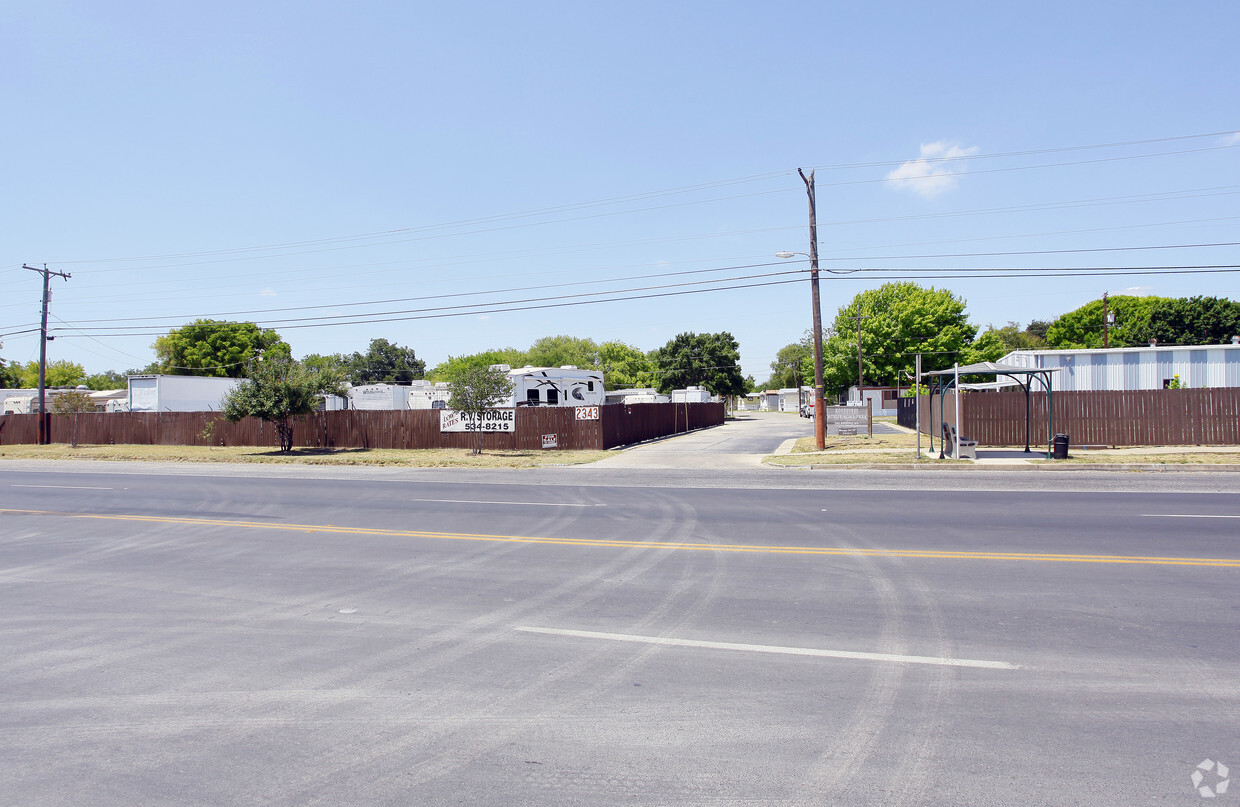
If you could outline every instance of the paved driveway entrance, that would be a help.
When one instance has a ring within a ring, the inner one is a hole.
[[[614,456],[592,464],[591,468],[710,469],[759,467],[763,457],[773,453],[785,440],[813,435],[813,421],[788,413],[745,412],[722,425],[624,449]]]

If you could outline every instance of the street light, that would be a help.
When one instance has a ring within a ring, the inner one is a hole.
[[[797,254],[806,254],[810,260],[813,327],[814,373],[814,414],[816,450],[821,451],[825,450],[825,433],[822,334],[817,246],[814,171],[810,171],[808,176],[798,167],[798,172],[806,186],[809,209],[809,253],[798,253],[783,251],[776,253],[776,257],[783,259],[790,258]]]

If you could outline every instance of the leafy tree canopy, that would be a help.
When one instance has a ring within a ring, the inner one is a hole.
[[[498,370],[492,370],[485,366],[462,367],[449,383],[450,397],[448,405],[450,409],[466,413],[476,418],[482,411],[496,406],[512,395],[513,387],[505,372]],[[477,431],[473,455],[481,454],[483,431]]]
[[[1151,312],[1144,332],[1137,335],[1137,344],[1147,343],[1152,338],[1165,345],[1203,345],[1228,343],[1233,336],[1240,335],[1240,303],[1226,298],[1196,296],[1189,298],[1180,298],[1165,300],[1156,305]]]
[[[652,356],[658,375],[658,390],[663,393],[689,386],[703,386],[715,395],[725,396],[745,394],[746,386],[739,363],[739,344],[729,332],[696,334],[690,332],[679,334],[664,346],[653,351]]]
[[[101,373],[91,375],[86,378],[85,383],[90,389],[95,391],[120,389],[128,387],[128,377],[124,374],[109,370]]]
[[[610,390],[619,389],[650,388],[655,386],[655,366],[649,355],[639,349],[618,341],[611,341],[600,344],[598,348],[599,361],[598,368],[603,372],[605,387]]]
[[[62,415],[81,413],[88,413],[96,411],[94,403],[88,392],[77,390],[59,392],[53,397],[50,404],[50,410],[53,414]]]
[[[354,384],[393,383],[407,384],[414,380],[423,378],[425,374],[425,362],[417,358],[413,348],[402,347],[380,338],[371,340],[367,353],[355,353],[348,359],[348,370],[349,380]]]
[[[511,348],[504,348],[474,354],[456,357],[449,356],[447,360],[433,368],[426,374],[432,381],[452,383],[463,371],[470,369],[485,369],[494,364],[507,364],[513,367],[523,366],[527,363],[524,352]]]
[[[310,370],[317,372],[333,372],[343,378],[348,378],[350,366],[350,356],[339,353],[326,355],[314,354],[308,354],[301,359],[301,364]]]
[[[86,375],[82,365],[65,360],[57,360],[48,363],[45,370],[45,386],[49,387],[76,386],[86,383]],[[39,366],[38,361],[31,361],[21,367],[18,373],[18,388],[34,388],[38,386]]]
[[[600,361],[599,346],[591,339],[559,335],[540,338],[534,342],[525,355],[525,363],[540,367],[559,367],[567,365],[573,365],[583,369],[597,369]]]
[[[1103,302],[1099,299],[1061,315],[1048,326],[1046,333],[1046,341],[1049,347],[1056,349],[1079,349],[1102,348],[1104,341],[1104,323]],[[1141,297],[1118,295],[1109,298],[1107,308],[1115,317],[1115,323],[1109,328],[1109,343],[1111,347],[1135,346],[1147,343],[1146,335],[1152,311],[1162,303],[1170,302],[1169,298],[1150,296]]]
[[[273,360],[279,358],[291,360],[291,349],[274,330],[260,328],[252,323],[231,322],[201,319],[182,327],[172,330],[165,336],[159,337],[153,345],[158,360],[158,372],[175,375],[194,375],[241,378],[246,376],[254,359],[260,356]]]
[[[774,361],[770,363],[771,375],[765,386],[766,389],[781,389],[813,384],[813,333],[807,330],[800,341],[787,345],[779,350]],[[805,375],[805,368],[809,367],[809,376]]]
[[[964,350],[974,339],[977,329],[966,320],[964,301],[949,291],[923,287],[915,282],[890,282],[878,288],[861,292],[848,304],[839,309],[831,333],[824,346],[824,388],[840,390],[858,383],[857,315],[862,316],[860,330],[865,383],[896,385],[900,373],[914,367],[914,353],[923,353],[923,371],[943,369],[964,358]]]
[[[223,401],[222,413],[227,420],[235,422],[249,415],[274,424],[279,437],[281,451],[291,451],[293,430],[296,420],[319,409],[320,394],[345,395],[340,377],[334,373],[315,371],[284,356],[278,356],[273,359],[265,358],[255,363],[249,378],[241,382]]]

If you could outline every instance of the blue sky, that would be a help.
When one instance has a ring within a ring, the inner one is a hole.
[[[811,325],[808,283],[801,263],[774,259],[777,250],[807,251],[806,194],[796,168],[816,170],[824,321],[858,292],[897,276],[953,290],[978,326],[1053,318],[1107,292],[1240,297],[1236,272],[1103,275],[1091,270],[1050,276],[1046,270],[1238,264],[1236,247],[1181,247],[1240,242],[1239,4],[1232,2],[951,3],[491,3],[42,2],[0,8],[0,108],[5,109],[0,229],[0,357],[21,363],[38,357],[37,324],[41,282],[23,263],[73,274],[54,283],[49,358],[78,361],[90,372],[146,366],[155,336],[199,317],[254,321],[279,330],[297,355],[360,351],[376,336],[412,347],[428,362],[562,333],[654,349],[684,331],[730,331],[740,342],[744,371],[762,381],[776,352]],[[718,287],[746,288],[590,304],[580,302]]]

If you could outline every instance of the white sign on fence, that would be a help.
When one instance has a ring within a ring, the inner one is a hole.
[[[515,409],[484,409],[477,418],[473,414],[452,410],[440,410],[440,426],[441,432],[515,432]]]
[[[558,448],[558,434],[544,434],[542,437],[542,449],[553,449]]]
[[[599,406],[587,406],[585,407],[575,407],[575,420],[600,420]]]

